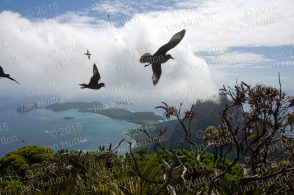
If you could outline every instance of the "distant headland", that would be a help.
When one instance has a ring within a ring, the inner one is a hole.
[[[152,112],[132,112],[128,110],[121,108],[106,108],[102,103],[98,102],[90,102],[92,103],[84,102],[66,102],[62,103],[56,103],[44,106],[40,106],[40,105],[36,103],[28,105],[24,105],[17,108],[17,112],[22,113],[29,112],[38,109],[45,109],[50,110],[56,112],[69,110],[73,109],[78,111],[81,112],[86,112],[95,113],[106,116],[113,119],[123,120],[129,122],[142,125],[149,123],[157,123],[163,120],[163,117],[159,116]],[[72,117],[66,117],[63,119],[72,119]]]

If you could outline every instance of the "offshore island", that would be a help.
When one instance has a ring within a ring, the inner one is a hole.
[[[95,113],[114,119],[126,121],[131,123],[140,124],[138,125],[152,124],[160,122],[163,120],[163,117],[159,116],[152,112],[132,112],[128,110],[121,108],[106,108],[102,103],[98,102],[93,102],[89,103],[85,102],[67,102],[63,103],[56,103],[44,106],[40,106],[40,105],[36,103],[27,105],[24,105],[17,108],[17,112],[22,113],[29,112],[38,109],[45,109],[50,110],[54,112],[64,111],[73,109],[78,111],[79,112],[86,112]],[[72,117],[67,117],[64,119],[72,119]]]

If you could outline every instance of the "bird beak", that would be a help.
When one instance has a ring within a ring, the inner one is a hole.
[[[172,57],[170,58],[174,60],[174,58]]]

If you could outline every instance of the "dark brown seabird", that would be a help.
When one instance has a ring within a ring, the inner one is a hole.
[[[83,54],[87,55],[89,60],[90,60],[91,53],[90,55],[90,53],[88,49],[87,52]]]
[[[94,64],[93,67],[93,75],[90,80],[89,84],[84,84],[86,83],[80,84],[78,85],[82,86],[81,89],[87,88],[96,90],[102,88],[100,87],[105,87],[107,86],[103,83],[99,83],[99,81],[101,78],[100,74],[97,68],[96,64]]]
[[[144,66],[152,65],[153,76],[152,77],[153,85],[155,86],[158,82],[160,78],[162,72],[161,68],[161,64],[166,62],[170,59],[175,59],[169,54],[166,53],[173,48],[180,43],[180,42],[183,38],[186,32],[186,31],[184,28],[182,31],[178,32],[171,38],[169,42],[162,46],[152,55],[150,53],[146,53],[142,55],[140,59],[140,63],[150,63]]]
[[[9,79],[13,81],[14,81],[20,85],[15,79],[11,78],[9,74],[5,74],[2,67],[0,65],[0,77],[8,78]]]

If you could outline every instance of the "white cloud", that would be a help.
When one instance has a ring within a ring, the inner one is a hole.
[[[225,51],[230,46],[271,46],[291,43],[293,36],[294,14],[291,0],[273,1],[257,0],[253,2],[248,2],[244,0],[211,0],[201,3],[196,10],[187,10],[187,1],[177,5],[188,12],[175,17],[175,12],[165,11],[158,11],[134,14],[131,20],[121,27],[116,27],[100,19],[73,12],[65,14],[49,22],[45,21],[38,25],[16,13],[5,11],[0,13],[0,25],[6,27],[0,29],[0,43],[7,46],[6,50],[0,57],[7,59],[12,56],[16,57],[16,61],[6,60],[6,64],[1,64],[5,70],[22,83],[21,87],[15,85],[8,80],[2,79],[0,83],[0,88],[13,96],[22,96],[28,90],[54,83],[58,84],[57,90],[60,95],[65,94],[70,97],[86,97],[95,101],[110,99],[118,96],[124,98],[130,96],[137,97],[147,105],[156,106],[161,100],[168,101],[192,101],[212,95],[216,93],[221,84],[215,82],[226,78],[226,73],[221,71],[212,71],[208,69],[205,60],[193,55],[197,51],[205,50],[216,43],[223,43]],[[158,48],[169,40],[172,35],[183,28],[187,29],[186,35],[180,44],[170,52],[175,59],[162,65],[163,72],[158,85],[154,87],[151,80],[152,73],[151,67],[145,68],[138,62],[139,56],[145,52],[154,53]],[[80,90],[78,84],[89,81],[92,73],[92,66],[94,62],[97,64],[102,77],[101,81],[106,83],[107,87],[98,91]],[[245,32],[240,32],[240,26],[253,23],[260,17],[265,18],[274,16],[285,16],[285,21],[269,25],[259,26]],[[262,56],[250,53],[245,54],[238,54],[243,61],[247,58],[252,59],[257,62],[263,61]],[[262,7],[270,3],[275,4],[277,8],[261,12],[252,8]],[[54,71],[45,72],[44,65],[62,66]],[[90,50],[92,57],[90,61],[83,54],[86,49]],[[198,71],[191,71],[191,67],[201,64],[203,68]],[[20,30],[20,25],[32,26],[21,33]],[[127,82],[127,87],[114,94],[115,89],[121,88]],[[52,50],[59,51],[60,55],[49,55]],[[112,8],[113,13],[117,13],[119,5],[115,5],[117,9]],[[101,24],[100,28],[94,28],[93,24]],[[196,86],[197,90],[191,90],[188,86]],[[110,9],[109,4],[105,4],[104,9]],[[74,45],[78,46],[74,49],[70,49]],[[252,14],[249,18],[248,13]]]
[[[188,16],[186,18],[182,17],[178,17],[179,20],[188,22],[194,16],[213,16],[213,21],[202,24],[191,25],[186,28],[194,32],[193,41],[195,41],[195,49],[200,50],[207,48],[207,45],[211,45],[217,42],[222,43],[226,46],[270,46],[284,44],[288,44],[289,42],[293,42],[289,35],[294,33],[291,27],[294,23],[293,1],[289,0],[275,1],[257,0],[249,2],[244,0],[210,0],[202,2],[197,10],[192,13],[188,10],[187,11]],[[280,22],[278,21],[263,26],[259,23],[266,23],[269,19],[283,17],[286,19]],[[249,25],[252,24],[253,28],[245,32],[241,32],[241,27],[244,25]],[[193,1],[190,6],[194,5]],[[262,12],[259,10],[265,10]],[[185,11],[184,7],[182,10]]]
[[[29,90],[38,87],[47,86],[54,82],[58,84],[57,90],[61,95],[65,94],[70,97],[81,96],[91,96],[93,100],[97,101],[105,96],[128,98],[130,96],[138,96],[147,104],[153,102],[155,105],[163,99],[167,99],[172,91],[177,91],[191,83],[198,81],[210,88],[190,95],[194,98],[197,97],[202,98],[217,90],[212,82],[208,71],[200,73],[186,71],[183,67],[201,60],[193,55],[190,44],[186,38],[174,49],[170,53],[175,57],[175,61],[170,61],[162,66],[163,72],[160,81],[156,87],[153,86],[151,79],[152,74],[151,67],[145,68],[139,62],[140,55],[152,48],[150,52],[154,53],[159,47],[167,42],[173,34],[161,31],[160,26],[165,24],[163,16],[150,14],[148,15],[139,15],[136,20],[128,22],[121,28],[112,27],[104,30],[96,31],[86,21],[80,22],[84,25],[78,25],[70,20],[66,22],[60,23],[57,21],[43,25],[34,26],[32,22],[22,17],[18,14],[10,12],[2,12],[0,16],[0,24],[9,23],[6,28],[0,30],[1,37],[0,41],[9,48],[6,52],[5,56],[16,55],[16,61],[3,65],[4,69],[20,81],[23,87],[19,88],[8,81],[1,82],[1,88],[5,90],[10,94],[21,95],[25,93]],[[97,64],[102,77],[101,81],[106,83],[107,88],[99,91],[80,90],[78,84],[89,81],[92,73],[92,66],[94,62]],[[113,93],[114,89],[125,83],[128,83],[128,88],[120,91],[121,94]],[[88,48],[92,54],[90,62],[82,53]],[[26,25],[31,27],[26,29],[21,32],[18,25]],[[130,67],[127,69],[117,67]],[[130,49],[127,55],[124,53]],[[180,96],[174,99],[181,99]],[[48,67],[46,72],[44,67]],[[141,53],[136,50],[139,48]]]
[[[266,64],[274,62],[273,60],[269,59],[263,55],[261,54],[252,53],[248,52],[240,52],[235,51],[231,52],[227,52],[221,55],[216,55],[206,56],[207,62],[209,64],[208,67],[215,68],[229,69],[230,68],[238,69],[243,68],[260,68],[260,67],[264,68],[264,64]],[[194,68],[195,71],[198,68]]]
[[[135,6],[136,5],[132,2],[113,1],[103,1],[105,2],[100,2],[95,4],[91,7],[91,11],[100,12],[98,13],[103,12],[109,14],[114,14],[121,13],[126,15],[130,15],[132,13],[136,11]]]

